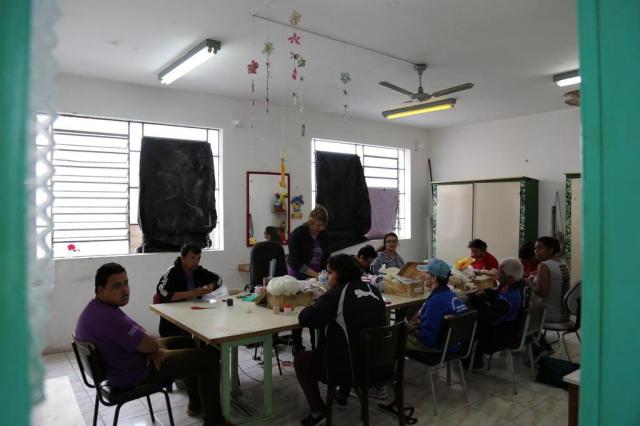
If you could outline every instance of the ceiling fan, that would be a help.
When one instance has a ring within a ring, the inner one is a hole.
[[[405,102],[420,102],[425,101],[431,98],[435,98],[456,92],[469,89],[473,87],[473,83],[466,83],[430,93],[425,93],[422,86],[422,75],[428,66],[425,64],[416,64],[413,68],[417,71],[419,78],[419,86],[417,92],[414,93],[386,81],[379,82],[380,85],[404,94],[409,96],[410,100]]]

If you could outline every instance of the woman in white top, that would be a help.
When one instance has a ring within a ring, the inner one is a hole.
[[[536,259],[540,262],[537,269],[536,275],[533,281],[533,289],[537,296],[540,303],[547,307],[545,322],[562,323],[570,320],[570,314],[565,308],[563,302],[564,295],[570,289],[570,279],[569,270],[563,259],[559,257],[560,249],[560,245],[557,239],[550,237],[540,237],[535,244],[535,253]]]

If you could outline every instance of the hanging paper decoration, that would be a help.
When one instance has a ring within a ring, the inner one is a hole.
[[[295,27],[299,26],[300,22],[301,22],[302,16],[297,10],[294,10],[290,16],[289,21],[291,25],[295,30]]]
[[[344,72],[340,73],[340,79],[344,86],[343,91],[343,119],[345,123],[347,122],[348,104],[348,95],[347,86],[351,81],[352,80],[349,72]]]
[[[302,83],[304,82],[304,69],[306,66],[306,60],[298,50],[297,46],[301,46],[301,37],[297,32],[297,28],[301,22],[303,16],[296,10],[294,10],[289,19],[292,29],[292,35],[287,38],[288,41],[292,49],[290,52],[290,58],[293,64],[291,75],[292,80],[297,82],[292,93],[292,98],[293,104],[298,106],[299,112],[302,114],[304,108]],[[301,133],[304,137],[304,124],[302,124]]]
[[[288,196],[288,192],[286,176],[286,158],[287,154],[285,149],[281,149],[280,154],[280,175],[279,186],[281,189],[278,201],[280,205],[285,206],[286,200]]]
[[[265,61],[266,69],[266,99],[265,97],[266,105],[266,112],[269,113],[269,81],[271,76],[270,69],[270,57],[274,51],[274,47],[272,42],[266,41],[262,53],[266,55],[266,63]]]
[[[258,62],[252,59],[250,63],[247,65],[247,69],[248,73],[251,77],[251,90],[250,113],[250,118],[251,128],[254,129],[255,109],[255,89],[254,78],[253,76],[257,74],[257,71],[259,66]]]
[[[300,194],[292,197],[291,202],[292,211],[291,215],[292,219],[302,219],[302,206],[304,202],[302,194]]]

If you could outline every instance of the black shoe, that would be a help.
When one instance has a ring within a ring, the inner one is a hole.
[[[326,418],[325,414],[319,414],[318,416],[314,416],[311,412],[306,418],[301,421],[301,425],[306,426],[313,426],[318,425],[325,424],[326,420]]]

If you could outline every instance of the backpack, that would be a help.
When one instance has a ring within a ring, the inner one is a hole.
[[[536,380],[539,382],[547,384],[556,387],[567,389],[568,385],[563,379],[563,377],[580,368],[580,365],[569,361],[547,357],[541,357],[538,362],[538,372]]]

